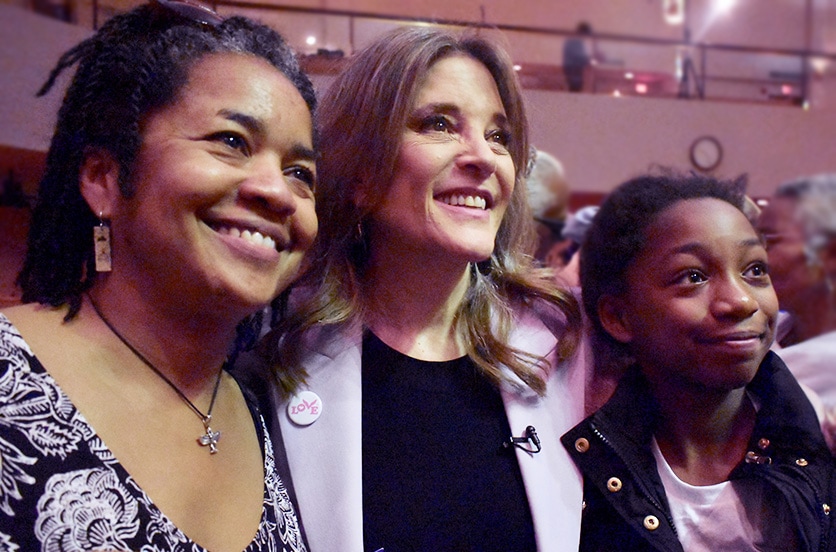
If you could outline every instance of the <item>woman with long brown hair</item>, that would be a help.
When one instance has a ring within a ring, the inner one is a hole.
[[[534,267],[533,232],[524,183],[529,154],[526,119],[520,87],[508,55],[490,40],[472,33],[461,36],[427,28],[406,28],[387,34],[356,55],[325,93],[320,110],[322,152],[318,198],[321,238],[300,300],[291,300],[291,313],[262,343],[262,350],[278,368],[283,386],[274,396],[301,514],[314,550],[572,550],[577,548],[581,504],[580,479],[557,438],[582,416],[583,374],[570,363],[579,330],[579,310],[572,296],[555,286],[551,273]]]

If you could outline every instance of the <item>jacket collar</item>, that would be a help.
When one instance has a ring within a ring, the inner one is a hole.
[[[763,439],[767,439],[772,444],[766,452],[775,454],[802,455],[808,456],[821,454],[827,458],[830,454],[821,431],[816,431],[820,424],[814,408],[796,380],[779,356],[770,350],[753,380],[746,388],[759,399],[760,405],[750,445],[750,450],[762,449]]]
[[[770,351],[762,362],[754,378],[745,388],[759,400],[759,408],[749,450],[762,450],[765,438],[771,445],[770,451],[777,453],[798,454],[830,454],[821,432],[815,431],[819,424],[815,411],[806,395],[778,355]],[[593,425],[606,427],[611,438],[622,451],[648,450],[659,419],[658,405],[649,390],[649,385],[637,366],[632,366],[623,377],[611,399],[590,418]],[[625,458],[636,465],[641,465],[647,461],[647,457]]]

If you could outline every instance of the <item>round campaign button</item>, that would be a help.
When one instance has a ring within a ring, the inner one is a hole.
[[[292,422],[298,425],[306,426],[315,422],[321,414],[322,410],[322,402],[320,398],[315,392],[305,390],[293,396],[288,404],[287,411],[289,417]]]

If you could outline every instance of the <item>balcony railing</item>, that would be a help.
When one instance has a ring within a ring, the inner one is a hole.
[[[836,52],[786,48],[773,48],[734,44],[725,44],[598,32],[590,37],[600,57],[588,71],[584,91],[588,93],[709,100],[756,102],[808,107],[815,81],[821,81],[833,87],[836,80]],[[507,45],[517,65],[523,86],[532,89],[567,90],[561,64],[562,43],[576,35],[574,29],[566,29],[433,19],[357,11],[285,6],[264,2],[240,0],[215,0],[212,4],[220,13],[241,13],[260,19],[280,30],[303,56],[306,69],[314,74],[326,75],[338,71],[344,58],[390,28],[401,25],[435,25],[473,28],[500,35]],[[65,0],[60,9],[53,9],[80,24],[96,28],[109,17],[138,3],[133,0]]]

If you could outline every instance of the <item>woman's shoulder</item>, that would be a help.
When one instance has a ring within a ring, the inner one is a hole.
[[[22,313],[27,310],[20,306],[6,308],[0,312],[0,347],[2,347],[2,359],[15,351],[23,350],[31,355],[31,352],[28,345],[22,336],[20,331],[14,321],[19,319],[18,312]]]
[[[47,306],[36,303],[27,303],[4,308],[0,313],[3,324],[4,333],[10,329],[23,336],[46,334],[52,334],[55,328],[61,326],[67,311],[67,307],[55,307]]]
[[[61,355],[68,342],[69,332],[64,320],[68,307],[54,307],[31,303],[5,308],[0,313],[0,340],[12,343],[19,347],[39,353],[49,355],[53,353]]]

